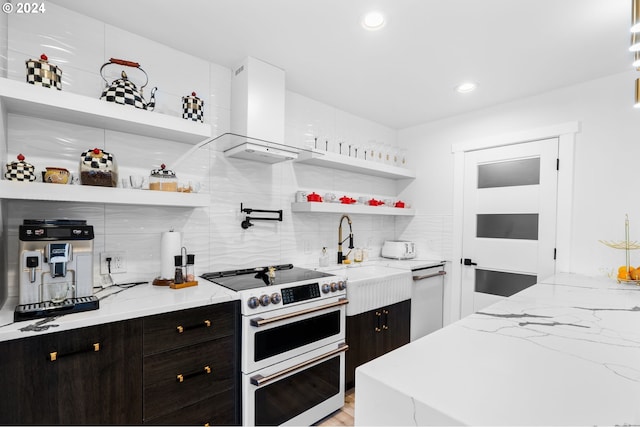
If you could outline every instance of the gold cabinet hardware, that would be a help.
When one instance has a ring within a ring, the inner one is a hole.
[[[56,351],[49,353],[49,360],[53,362],[64,356],[68,356],[77,355],[83,353],[92,352],[96,352],[100,351],[100,343],[96,342],[91,345],[91,347],[74,351],[67,353],[60,353]]]
[[[205,365],[202,370],[200,370],[193,372],[185,374],[177,374],[176,377],[177,381],[181,383],[190,378],[205,374],[209,374],[213,371],[212,370],[209,365]]]
[[[177,326],[176,329],[178,333],[183,333],[184,331],[184,327],[182,326]]]
[[[209,320],[205,320],[204,323],[206,327],[210,327],[211,325],[211,321]]]

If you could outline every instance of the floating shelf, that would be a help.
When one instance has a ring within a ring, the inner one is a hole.
[[[207,207],[210,203],[210,196],[206,193],[187,193],[145,190],[77,185],[68,185],[33,182],[17,182],[5,180],[0,180],[0,194],[2,199],[53,201],[112,204],[187,207]]]
[[[210,125],[187,120],[177,117],[104,101],[99,99],[43,87],[5,78],[0,78],[0,98],[9,113],[12,113],[75,124],[100,128],[191,144],[196,144],[210,137],[212,132]]]
[[[416,179],[415,172],[408,169],[367,160],[357,159],[331,152],[315,149],[310,150],[301,151],[295,161],[302,163],[359,173],[394,179]]]
[[[292,212],[327,213],[365,214],[387,215],[400,216],[415,216],[415,210],[408,208],[398,208],[382,206],[370,206],[359,204],[325,203],[327,202],[295,202],[291,204]]]

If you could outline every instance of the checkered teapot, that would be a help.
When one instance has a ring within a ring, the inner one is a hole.
[[[148,74],[141,68],[139,63],[120,59],[110,58],[109,62],[105,62],[100,69],[100,73],[106,85],[101,95],[100,99],[125,105],[131,105],[137,108],[153,111],[155,104],[155,93],[158,87],[154,87],[151,91],[151,98],[147,104],[142,96],[143,88],[148,84]],[[134,83],[129,80],[124,70],[121,73],[121,78],[114,80],[110,85],[102,72],[106,67],[106,66],[114,64],[136,68],[144,73],[146,80],[139,90]]]

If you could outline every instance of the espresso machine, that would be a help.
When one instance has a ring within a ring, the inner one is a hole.
[[[93,294],[93,243],[94,235],[93,226],[89,225],[83,220],[24,220],[19,230],[19,303],[14,312],[14,320],[17,321],[82,311],[99,309],[99,301]]]

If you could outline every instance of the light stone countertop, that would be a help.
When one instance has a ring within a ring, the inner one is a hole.
[[[152,315],[215,304],[238,299],[237,293],[198,277],[199,285],[181,289],[173,289],[163,286],[154,286],[150,283],[136,286],[117,292],[124,288],[112,286],[94,293],[100,300],[100,308],[96,310],[67,314],[43,323],[43,319],[15,322],[13,320],[14,309],[17,303],[17,297],[9,298],[0,310],[0,342],[34,335],[61,331]],[[40,323],[45,329],[38,331],[31,330],[35,324]]]
[[[0,342],[20,338],[41,334],[67,330],[157,314],[224,302],[238,299],[238,295],[231,290],[205,280],[199,277],[199,286],[180,289],[172,289],[162,286],[154,286],[150,283],[136,286],[119,292],[122,288],[111,286],[94,294],[100,299],[100,309],[91,311],[67,314],[50,320],[38,319],[17,322],[13,321],[14,309],[18,302],[16,297],[9,297],[0,310]],[[420,266],[433,266],[441,262],[426,260],[407,260],[373,259],[358,265],[352,264],[349,268],[375,265],[405,269]],[[35,324],[42,324],[41,330],[31,330]],[[317,265],[302,267],[319,269]],[[335,269],[336,263],[328,268]]]
[[[617,284],[614,280],[561,273],[515,295],[359,367],[356,372],[355,425],[640,425],[640,286]]]

